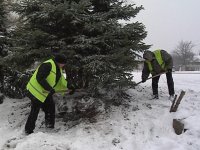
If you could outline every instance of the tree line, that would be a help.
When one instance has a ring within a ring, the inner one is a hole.
[[[185,71],[195,71],[190,65],[196,62],[200,62],[200,60],[197,58],[195,58],[195,55],[199,55],[200,54],[195,54],[194,50],[195,44],[191,41],[180,41],[173,51],[172,52],[173,59],[174,63],[174,66],[176,70]],[[200,67],[200,64],[198,64],[199,65]]]

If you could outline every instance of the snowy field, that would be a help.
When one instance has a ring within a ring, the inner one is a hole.
[[[186,94],[180,104],[177,112],[173,113],[169,113],[171,103],[168,99],[168,92],[165,74],[160,77],[159,88],[160,100],[150,100],[151,94],[151,80],[149,80],[145,83],[138,85],[135,89],[131,89],[127,91],[131,96],[128,104],[119,107],[113,106],[110,114],[103,114],[98,116],[96,124],[85,121],[70,128],[65,127],[66,125],[58,121],[56,123],[57,132],[49,132],[44,129],[37,128],[33,134],[20,138],[24,128],[24,124],[26,120],[23,116],[30,108],[24,108],[21,110],[14,109],[20,106],[26,106],[28,99],[19,100],[13,99],[5,99],[4,103],[0,105],[0,149],[3,150],[78,150],[200,150],[200,74],[196,73],[191,74],[186,72],[181,74],[178,72],[173,73],[175,85],[175,90],[176,94],[179,94],[181,90],[185,90]],[[180,135],[176,135],[172,126],[173,119],[180,119],[184,124],[187,131]],[[141,80],[141,72],[133,72],[135,81],[138,82]]]

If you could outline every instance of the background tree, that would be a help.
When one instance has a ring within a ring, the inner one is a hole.
[[[195,55],[193,51],[194,45],[191,41],[180,41],[178,45],[173,52],[173,56],[174,64],[177,70],[178,69],[181,67],[183,71],[184,70],[187,69],[187,65],[194,60],[194,55]]]

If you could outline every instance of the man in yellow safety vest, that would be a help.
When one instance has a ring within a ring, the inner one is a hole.
[[[143,55],[144,60],[145,59],[143,68],[142,73],[142,82],[146,82],[147,78],[151,72],[152,76],[159,75],[157,76],[152,78],[152,85],[153,95],[152,99],[157,99],[159,98],[158,93],[158,84],[160,76],[159,74],[163,72],[166,72],[166,76],[167,80],[168,89],[170,97],[168,98],[172,99],[174,96],[174,83],[173,79],[172,74],[173,61],[171,55],[164,50],[160,50],[160,49],[152,52],[148,50],[145,51]]]
[[[64,77],[62,71],[62,69],[66,63],[66,59],[65,55],[61,54],[56,54],[55,57],[44,62],[40,65],[39,66],[34,73],[31,78],[27,85],[27,96],[30,98],[31,102],[31,111],[25,125],[25,133],[27,134],[31,134],[35,128],[35,124],[41,107],[45,114],[45,124],[47,128],[54,128],[55,120],[55,103],[54,103],[52,95],[57,91],[62,90],[67,90],[67,82]]]

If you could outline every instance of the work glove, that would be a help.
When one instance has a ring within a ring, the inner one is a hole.
[[[146,82],[146,79],[142,79],[142,83]]]
[[[172,69],[168,69],[167,72],[171,73],[172,71]]]
[[[75,93],[75,89],[76,89],[74,85],[73,84],[69,84],[68,86],[69,92],[68,93],[69,95],[73,95]]]
[[[75,88],[71,88],[69,94],[69,95],[73,95],[75,92]]]
[[[52,88],[49,92],[49,94],[53,95],[55,92],[56,91]]]

